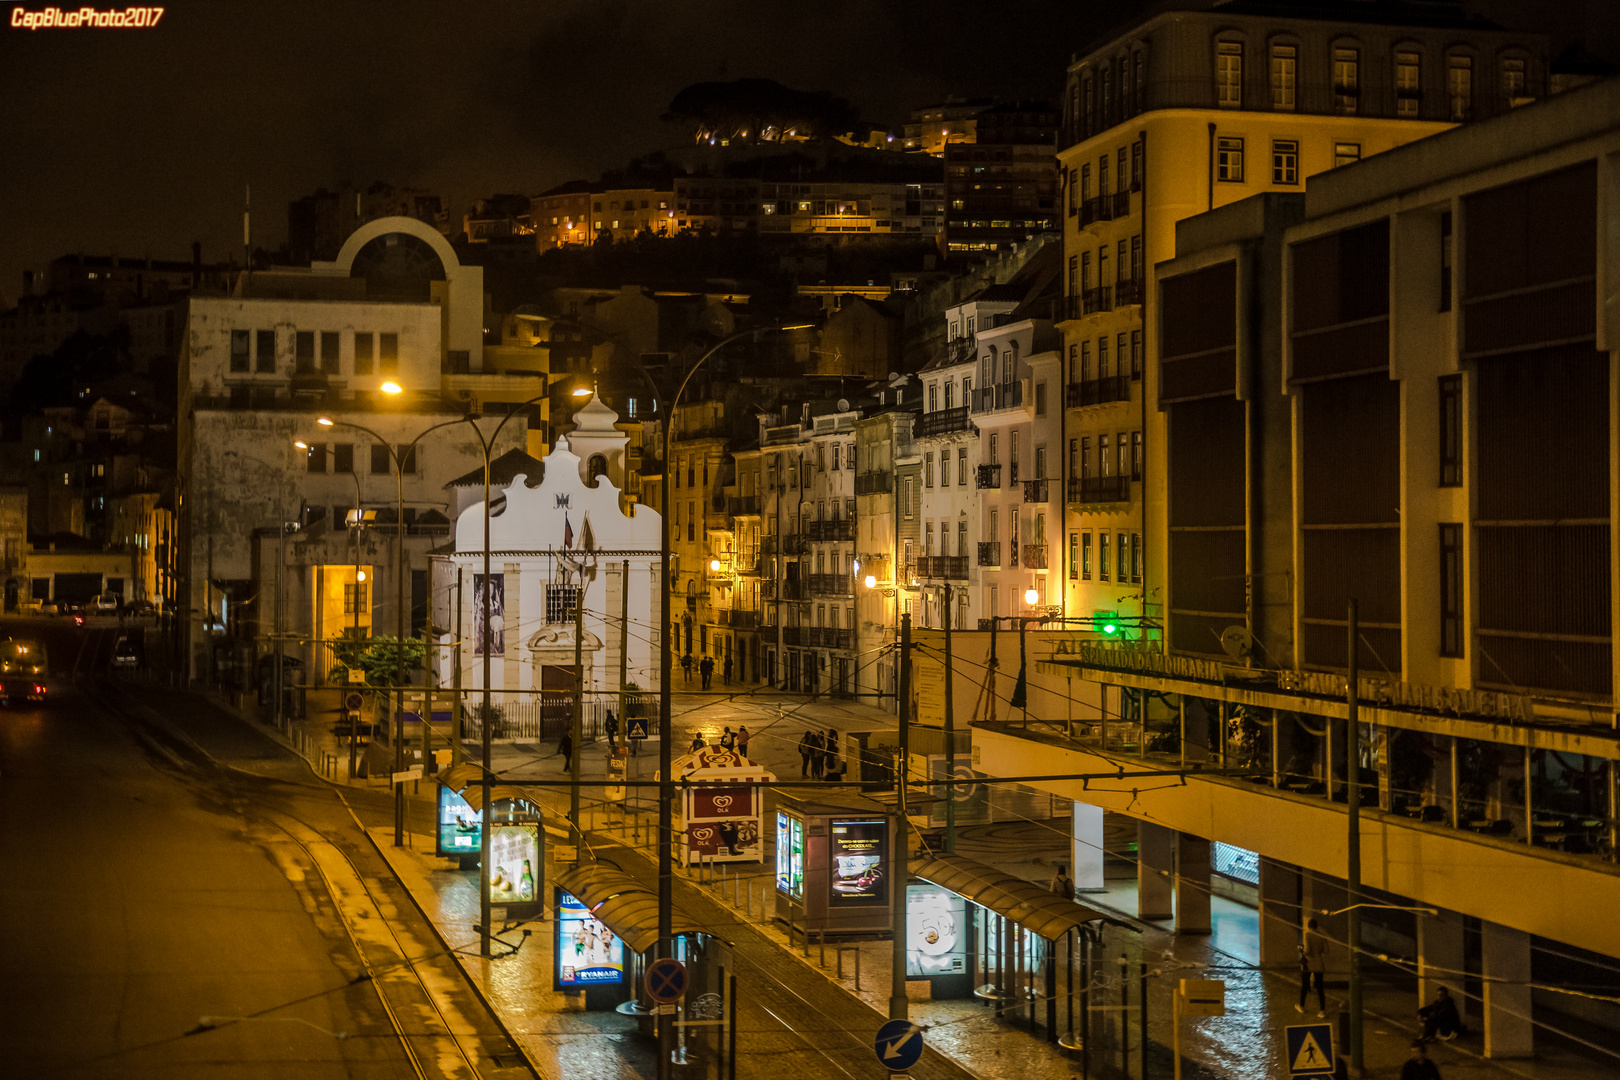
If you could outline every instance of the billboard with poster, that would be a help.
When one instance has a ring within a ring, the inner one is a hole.
[[[488,638],[490,656],[504,656],[504,574],[491,574],[489,578],[489,617]],[[484,613],[485,574],[474,574],[472,617],[473,627],[472,639],[474,655],[482,655],[485,638]]]
[[[534,822],[494,823],[492,827],[490,842],[490,900],[492,904],[516,904],[537,902],[535,869],[539,864],[539,825]]]
[[[887,868],[888,823],[884,818],[856,820],[833,820],[830,824],[830,905],[887,904],[889,899]]]
[[[967,972],[967,942],[966,905],[963,897],[941,887],[927,883],[912,883],[907,886],[906,969],[907,976],[919,978],[940,975],[959,975]]]
[[[776,889],[794,899],[799,899],[802,893],[804,870],[803,860],[804,834],[803,822],[779,811],[777,817],[776,872]]]
[[[556,892],[554,956],[554,990],[620,985],[625,981],[625,947],[623,941],[604,924],[597,920],[581,901],[559,888]]]
[[[437,833],[437,855],[450,857],[476,853],[480,850],[482,815],[477,811],[457,792],[440,784],[439,789]]]

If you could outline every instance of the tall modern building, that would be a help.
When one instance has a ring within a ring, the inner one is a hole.
[[[1548,77],[1545,39],[1535,34],[1509,33],[1432,6],[1338,4],[1280,9],[1274,4],[1226,3],[1209,10],[1160,13],[1076,58],[1068,70],[1059,151],[1064,183],[1066,426],[1067,508],[1063,603],[1069,617],[1121,617],[1128,635],[1149,634],[1166,615],[1165,548],[1150,538],[1162,534],[1166,506],[1163,389],[1154,363],[1153,266],[1173,256],[1177,221],[1264,192],[1298,192],[1314,176],[1545,96]]]

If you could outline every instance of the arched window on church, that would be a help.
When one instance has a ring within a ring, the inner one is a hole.
[[[594,488],[597,484],[597,478],[608,475],[608,466],[606,457],[601,454],[595,454],[588,459],[587,470],[587,484]]]

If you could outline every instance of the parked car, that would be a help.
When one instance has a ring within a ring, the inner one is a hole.
[[[111,593],[104,593],[92,598],[88,609],[95,614],[116,614],[122,605],[122,598],[119,594]]]
[[[111,663],[115,669],[133,669],[139,665],[139,657],[133,644],[128,637],[121,635],[116,642]]]

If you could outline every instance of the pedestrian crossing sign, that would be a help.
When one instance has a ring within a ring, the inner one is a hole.
[[[1336,1069],[1332,1025],[1327,1024],[1289,1026],[1285,1029],[1290,1076],[1295,1078],[1333,1073]]]

